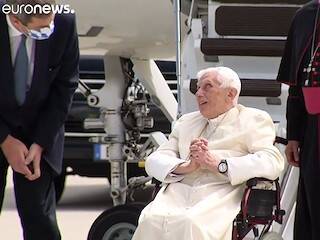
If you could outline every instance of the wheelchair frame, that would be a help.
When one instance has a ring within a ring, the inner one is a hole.
[[[233,223],[232,240],[242,240],[252,229],[255,239],[260,239],[269,231],[273,221],[277,221],[281,225],[285,211],[280,208],[280,185],[278,179],[274,180],[271,180],[263,178],[254,178],[247,181],[246,186],[247,184],[241,203],[241,209],[239,213]],[[267,183],[272,184],[272,188],[266,189],[257,188],[259,183]],[[258,225],[264,225],[262,232],[259,235]]]

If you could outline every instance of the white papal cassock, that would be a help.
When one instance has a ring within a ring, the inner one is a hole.
[[[238,105],[227,112],[214,119],[207,120],[198,111],[182,116],[176,123],[167,143],[160,146],[158,150],[149,156],[146,162],[146,170],[148,174],[163,182],[168,183],[160,191],[156,197],[142,212],[139,220],[139,224],[133,238],[135,240],[231,240],[232,223],[240,209],[240,204],[244,187],[244,182],[253,177],[263,177],[276,180],[285,165],[283,159],[277,148],[273,145],[275,138],[275,130],[273,122],[269,115],[263,111]],[[228,174],[214,173],[204,169],[199,170],[187,175],[176,175],[171,173],[174,168],[188,158],[190,144],[192,140],[201,136],[208,139],[210,152],[221,159],[226,159],[228,164]]]

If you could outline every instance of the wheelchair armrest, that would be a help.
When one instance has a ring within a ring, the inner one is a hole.
[[[288,140],[284,138],[277,136],[276,135],[275,142],[275,143],[284,144],[282,145],[287,145],[288,144]]]
[[[271,180],[266,178],[258,177],[254,178],[252,178],[247,181],[246,184],[249,187],[253,187],[257,185],[258,185],[259,182],[269,182],[271,183],[278,182],[279,178],[275,179],[276,180]]]

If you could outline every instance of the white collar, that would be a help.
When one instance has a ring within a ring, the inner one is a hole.
[[[24,33],[22,33],[14,27],[10,19],[9,15],[6,15],[7,25],[8,23],[9,29],[8,27],[9,31],[9,36],[12,37],[20,36]]]
[[[217,118],[207,119],[207,121],[208,123],[211,128],[216,128],[218,124],[219,125],[224,119],[225,121],[226,115],[233,115],[232,112],[234,112],[238,109],[236,107],[232,107],[232,108],[216,117]]]

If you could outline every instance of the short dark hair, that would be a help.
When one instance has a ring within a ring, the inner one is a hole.
[[[6,0],[6,3],[11,6],[12,9],[15,10],[12,14],[18,18],[23,24],[26,24],[30,22],[32,17],[37,17],[41,18],[42,17],[46,17],[52,14],[52,9],[48,12],[47,10],[46,12],[42,11],[38,8],[34,8],[35,11],[31,12],[33,13],[26,13],[23,8],[20,7],[22,6],[26,6],[26,5],[34,7],[35,5],[42,6],[47,5],[51,6],[56,4],[56,0]],[[22,11],[18,11],[18,9],[22,9]]]

